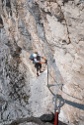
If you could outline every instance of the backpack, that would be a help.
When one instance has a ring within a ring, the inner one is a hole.
[[[34,61],[34,57],[32,53],[29,58],[30,60]]]
[[[34,65],[36,62],[34,61],[35,57],[38,61],[41,61],[41,56],[38,54],[35,55],[34,53],[30,55],[29,59],[32,61],[33,61]]]

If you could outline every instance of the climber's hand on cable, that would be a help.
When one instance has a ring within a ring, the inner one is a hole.
[[[47,58],[45,61],[45,64],[47,64]]]

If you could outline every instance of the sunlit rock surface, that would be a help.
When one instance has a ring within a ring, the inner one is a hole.
[[[14,120],[18,118],[22,118],[28,116],[39,116],[43,114],[48,113],[54,112],[54,100],[53,96],[49,90],[47,86],[47,66],[43,65],[44,72],[37,78],[35,69],[33,63],[29,59],[30,54],[35,51],[38,51],[41,55],[46,57],[49,61],[48,60],[50,75],[49,84],[63,84],[62,90],[58,90],[56,86],[53,89],[54,93],[60,94],[59,99],[63,100],[64,103],[60,110],[59,119],[69,125],[84,125],[84,1],[82,0],[16,0],[1,0],[0,3],[0,124],[2,125],[7,123],[7,124]],[[52,68],[54,64],[53,63],[53,59],[55,59],[55,68]]]

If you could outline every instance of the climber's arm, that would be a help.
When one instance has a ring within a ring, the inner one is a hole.
[[[46,62],[40,63],[43,64],[43,63],[47,64],[47,59],[44,57],[40,57]]]
[[[43,61],[38,62],[41,64],[47,64],[47,60]]]
[[[40,57],[45,60],[47,59],[45,57]]]

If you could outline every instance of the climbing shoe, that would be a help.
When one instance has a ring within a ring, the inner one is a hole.
[[[39,73],[37,73],[37,76],[39,76]]]
[[[43,71],[40,71],[41,74]]]

